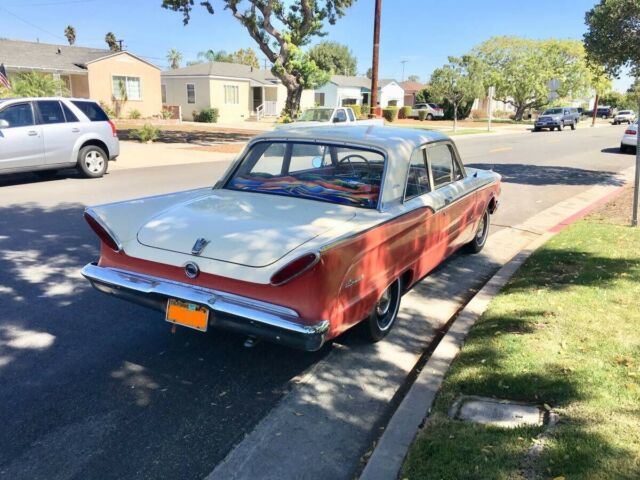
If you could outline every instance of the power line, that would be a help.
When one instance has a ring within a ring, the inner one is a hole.
[[[58,35],[47,30],[34,24],[27,20],[19,16],[3,7],[0,7],[0,10],[2,10],[8,14],[21,21],[28,25],[56,38],[64,40],[65,38],[64,36]]]

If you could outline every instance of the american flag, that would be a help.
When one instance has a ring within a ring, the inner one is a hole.
[[[10,89],[11,87],[4,65],[5,64],[0,64],[0,85],[4,86],[5,88]]]

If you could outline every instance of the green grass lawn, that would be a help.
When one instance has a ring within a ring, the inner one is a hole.
[[[459,356],[452,366],[426,425],[409,452],[401,479],[525,479],[525,469],[531,478],[600,479],[640,479],[640,229],[606,223],[606,210],[604,215],[580,221],[558,235],[533,255],[499,295],[471,331]],[[531,402],[551,408],[559,414],[560,420],[548,439],[540,456],[532,461],[526,456],[541,428],[506,429],[465,423],[448,418],[447,411],[459,394],[477,395]]]

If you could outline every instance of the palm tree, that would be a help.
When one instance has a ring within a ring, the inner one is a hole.
[[[172,48],[168,52],[166,57],[170,65],[171,70],[172,69],[176,69],[180,68],[180,64],[183,58],[181,52],[177,50]]]
[[[76,38],[76,32],[74,27],[70,25],[69,25],[64,29],[64,34],[68,41],[69,45],[73,46],[75,44]]]
[[[12,87],[11,92],[12,96],[21,97],[38,97],[61,96],[67,96],[69,92],[68,88],[64,82],[55,78],[50,74],[34,72],[27,72],[19,75],[12,82]]]
[[[121,50],[120,45],[117,40],[115,34],[112,32],[108,32],[105,36],[105,41],[107,44],[110,50],[114,52],[117,52]]]

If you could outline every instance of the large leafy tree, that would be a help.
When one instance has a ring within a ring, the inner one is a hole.
[[[260,66],[256,52],[252,48],[248,48],[244,49],[241,48],[232,54],[232,59],[233,63],[237,63],[250,66],[256,69],[260,69]]]
[[[168,52],[166,57],[168,62],[171,69],[176,69],[180,68],[180,65],[183,57],[181,52],[176,49],[171,48]]]
[[[465,56],[461,58],[455,57],[449,57],[449,63],[433,71],[430,81],[429,88],[429,95],[437,101],[447,101],[453,106],[454,132],[457,128],[457,124],[458,114],[461,107],[473,102],[482,92],[482,83],[478,71],[476,61],[471,56]]]
[[[69,45],[73,46],[75,44],[76,38],[76,32],[74,27],[70,25],[69,25],[64,29],[64,34],[69,44]]]
[[[418,82],[419,84],[420,80],[420,77],[418,75],[412,74],[413,75],[409,75],[407,78],[408,81]]]
[[[333,25],[338,18],[344,15],[345,11],[355,0],[219,0],[222,5],[242,24],[263,53],[273,65],[272,73],[281,80],[287,91],[287,98],[284,112],[295,117],[299,109],[302,92],[305,88],[312,88],[326,82],[327,78],[310,57],[300,49],[309,43],[313,37],[324,36],[323,25],[326,20]],[[163,0],[162,7],[183,13],[184,24],[188,24],[195,3],[202,5],[210,14],[214,14],[213,0]]]
[[[602,0],[595,7],[586,13],[585,19],[588,29],[584,37],[584,43],[588,58],[590,62],[602,65],[609,74],[618,77],[623,68],[629,68],[636,78],[640,79],[640,0]],[[636,150],[636,165],[632,225],[638,226],[638,216],[640,181],[640,146]],[[637,137],[640,141],[640,130]]]
[[[476,57],[482,70],[485,87],[496,86],[496,98],[515,107],[515,119],[520,120],[527,109],[538,109],[549,103],[550,81],[556,80],[558,97],[579,96],[586,92],[589,86],[589,73],[585,60],[584,49],[581,42],[569,40],[535,40],[516,37],[493,37],[475,48],[470,55]]]
[[[309,56],[319,68],[329,73],[334,74],[353,76],[357,74],[357,60],[348,47],[337,42],[328,41],[324,41],[312,47],[309,51]]]

